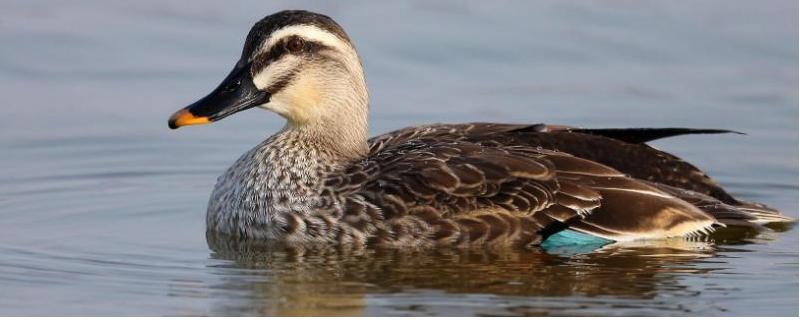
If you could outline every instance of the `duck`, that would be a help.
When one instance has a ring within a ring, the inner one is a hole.
[[[676,156],[647,145],[653,140],[681,135],[733,133],[729,130],[677,128],[584,128],[540,123],[524,124],[488,123],[428,124],[404,128],[370,138],[368,134],[369,97],[362,61],[352,40],[339,24],[326,15],[302,10],[286,10],[269,15],[254,24],[246,37],[242,53],[234,68],[210,94],[171,115],[167,125],[172,128],[211,123],[243,111],[256,108],[274,112],[286,119],[286,126],[241,156],[218,178],[207,207],[206,230],[233,238],[291,245],[328,245],[408,247],[543,246],[557,238],[566,243],[615,242],[676,238],[698,238],[724,227],[759,228],[766,224],[794,221],[777,210],[762,204],[736,199],[700,169]]]

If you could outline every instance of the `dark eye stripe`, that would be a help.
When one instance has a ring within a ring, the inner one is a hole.
[[[251,74],[254,74],[271,63],[278,60],[286,54],[293,54],[286,48],[286,44],[290,37],[287,37],[276,43],[268,50],[259,54],[255,57],[252,60]],[[323,50],[329,49],[331,48],[319,42],[314,41],[304,40],[305,45],[302,51],[297,53],[299,55],[311,55]]]

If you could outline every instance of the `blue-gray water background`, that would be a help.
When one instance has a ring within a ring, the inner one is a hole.
[[[287,2],[247,1],[23,1],[0,2],[0,301],[0,315],[286,315],[290,314],[419,315],[798,315],[798,229],[758,236],[736,244],[669,244],[662,248],[611,248],[584,254],[529,252],[413,252],[245,253],[208,248],[204,230],[205,204],[217,176],[241,154],[283,125],[281,117],[257,110],[240,113],[214,125],[169,131],[167,116],[213,89],[237,60],[244,37],[253,23],[267,14],[286,8],[304,8],[329,14],[344,26],[362,54],[371,94],[371,133],[376,134],[419,123],[479,121],[564,124],[589,127],[681,126],[736,129],[749,135],[688,136],[661,141],[653,144],[697,164],[737,196],[774,205],[795,218],[798,212],[798,5],[796,1],[524,1]]]

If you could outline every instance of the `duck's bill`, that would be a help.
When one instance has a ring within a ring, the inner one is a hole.
[[[222,82],[216,89],[206,96],[198,101],[176,112],[170,117],[168,124],[171,129],[175,129],[183,126],[205,124],[222,119],[234,113],[269,102],[269,93],[258,90],[254,84],[247,65],[236,64],[237,66]]]

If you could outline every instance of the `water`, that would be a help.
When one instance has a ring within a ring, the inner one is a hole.
[[[376,134],[411,124],[461,121],[541,122],[600,127],[674,126],[727,128],[748,132],[747,136],[729,135],[682,137],[655,143],[705,169],[736,196],[774,205],[795,218],[798,213],[798,62],[797,5],[796,1],[738,2],[724,0],[683,2],[649,1],[426,2],[275,3],[254,0],[224,5],[209,1],[4,1],[0,6],[0,151],[0,315],[704,315],[798,315],[798,229],[763,234],[728,243],[693,243],[674,241],[650,247],[609,246],[593,252],[496,250],[419,252],[388,250],[290,252],[205,238],[205,204],[216,177],[242,153],[282,126],[280,117],[253,109],[212,125],[169,131],[165,120],[174,111],[211,91],[234,63],[250,25],[266,14],[290,7],[326,12],[346,27],[363,56],[372,97],[371,132]]]

